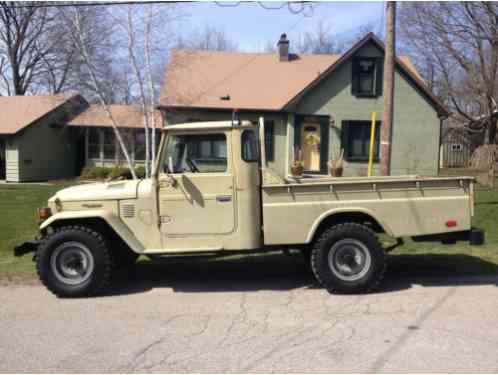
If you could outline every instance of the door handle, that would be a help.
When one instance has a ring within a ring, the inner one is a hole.
[[[232,198],[230,195],[218,195],[220,196],[216,196],[216,200],[218,203],[222,203],[231,202]]]

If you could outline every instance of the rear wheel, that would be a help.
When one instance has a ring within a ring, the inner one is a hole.
[[[324,232],[315,243],[312,250],[311,261],[313,272],[318,281],[332,293],[358,293],[370,291],[376,287],[382,279],[385,271],[386,264],[384,251],[372,230],[362,225],[354,223],[347,223],[334,226]]]
[[[112,254],[106,246],[104,239],[100,234],[90,228],[79,226],[68,226],[59,228],[45,238],[38,249],[36,258],[38,275],[43,284],[54,294],[61,297],[77,297],[94,295],[100,292],[109,284],[114,264]]]

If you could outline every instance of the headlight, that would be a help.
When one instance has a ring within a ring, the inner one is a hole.
[[[38,222],[40,222],[44,221],[49,218],[52,214],[51,209],[48,207],[41,207],[43,208],[38,208],[36,214]]]

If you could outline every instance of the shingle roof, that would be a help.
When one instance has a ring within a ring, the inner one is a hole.
[[[109,105],[110,111],[119,128],[120,127],[127,128],[143,128],[144,126],[143,113],[139,106],[125,105]],[[90,105],[86,110],[69,121],[67,125],[74,126],[86,126],[107,127],[111,127],[112,124],[107,114],[101,105]],[[155,112],[157,128],[162,127],[162,122],[160,112],[156,110]]]
[[[205,108],[210,109],[281,110],[300,97],[308,88],[312,87],[370,40],[376,43],[379,48],[384,49],[383,43],[370,32],[342,55],[293,55],[290,62],[280,62],[275,53],[243,53],[185,50],[173,50],[171,60],[166,69],[160,99],[160,107],[170,107]],[[409,75],[434,106],[443,114],[447,114],[447,110],[430,91],[408,57],[400,55],[396,60],[397,66]]]
[[[74,98],[79,97],[79,95],[74,93],[62,93],[64,94],[52,95],[22,96],[0,96],[0,134],[14,134],[33,123],[65,103]]]
[[[160,97],[160,105],[167,106],[181,106],[211,108],[263,109],[279,110],[298,92],[314,80],[333,63],[338,59],[339,55],[304,55],[296,56],[289,62],[280,62],[276,54],[174,50],[166,72],[165,80]],[[222,100],[226,95],[230,95],[230,100]]]

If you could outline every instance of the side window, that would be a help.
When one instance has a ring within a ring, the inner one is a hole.
[[[135,160],[136,160],[140,161],[145,160],[146,152],[145,131],[143,130],[139,130],[134,133],[135,140],[134,138],[135,152]]]
[[[104,138],[103,143],[104,159],[115,159],[116,155],[116,141],[115,136],[114,129],[110,128],[111,129],[107,128],[103,130],[103,136]]]
[[[89,132],[88,137],[88,157],[92,159],[100,159],[100,129],[94,128],[89,128],[88,131]]]
[[[165,156],[163,163],[163,167],[165,171],[169,171],[169,159],[171,158],[173,169],[172,173],[181,173],[185,172],[200,173],[215,173],[226,172],[227,168],[227,144],[225,134],[204,134],[202,135],[170,135],[167,142]]]
[[[242,159],[247,162],[253,162],[257,161],[257,152],[256,139],[255,134],[253,130],[244,130],[241,136],[241,143]]]
[[[372,57],[357,57],[352,60],[353,67],[352,70],[352,94],[359,97],[373,97],[381,95],[382,85],[382,68],[381,59]]]
[[[369,153],[371,129],[371,123],[368,121],[343,121],[342,126],[342,137],[343,135],[342,146],[345,151],[345,158],[349,161],[368,161]],[[374,145],[374,161],[379,161],[380,130],[380,122],[376,122]]]

